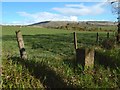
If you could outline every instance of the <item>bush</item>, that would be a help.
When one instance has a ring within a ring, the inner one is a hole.
[[[115,44],[115,40],[113,39],[105,39],[104,41],[103,39],[102,46],[103,47],[107,49],[111,49],[114,48]]]

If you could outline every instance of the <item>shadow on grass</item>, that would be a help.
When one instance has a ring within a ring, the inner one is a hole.
[[[24,68],[24,65],[26,69],[28,69],[32,76],[35,76],[35,78],[39,79],[45,88],[74,88],[74,86],[70,85],[69,85],[65,82],[63,80],[54,70],[50,70],[52,69],[46,65],[42,62],[35,62],[32,60],[21,60],[20,58],[16,57],[12,57],[11,59],[18,63],[19,62]]]
[[[104,53],[96,51],[95,50],[94,63],[94,68],[96,68],[96,65],[100,65],[104,66],[105,69],[107,69],[107,67],[111,68],[111,70],[114,69],[120,68],[120,65],[119,60],[118,60],[114,58],[104,54]],[[69,66],[71,68],[73,68],[74,72],[78,73],[78,74],[82,72],[84,69],[84,67],[82,67],[82,63],[80,63],[76,62],[75,55],[74,57],[67,59],[63,60],[65,64]],[[81,64],[81,67],[78,67],[78,64],[80,66]]]
[[[120,81],[120,63],[119,62],[120,58],[119,60],[106,55],[104,53],[96,51],[95,54],[96,66],[98,64],[102,65],[107,69],[108,66],[111,70],[115,70],[113,69],[117,70],[117,74],[116,75],[118,79],[117,83],[119,88],[120,88],[120,83],[119,85]]]
[[[63,60],[64,64],[68,65],[72,70],[73,68],[74,73],[75,72],[76,64],[75,58],[73,57],[69,58],[67,58]]]
[[[79,74],[83,73],[84,69],[82,65],[79,63],[78,64],[75,58],[75,56],[73,56],[68,58],[67,58],[63,60],[64,64],[65,64],[70,67],[68,68],[72,68],[71,69],[75,74]]]
[[[96,63],[94,64],[98,64],[97,63],[104,66],[105,68],[110,67],[112,69],[117,69],[115,68],[120,67],[120,65],[119,61],[114,58],[111,57],[106,55],[105,54],[101,52],[95,51],[95,57]]]

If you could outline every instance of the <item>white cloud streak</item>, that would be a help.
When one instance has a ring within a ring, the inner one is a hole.
[[[66,7],[60,8],[56,8],[58,7],[52,9],[60,13],[67,15],[81,16],[84,15],[95,15],[104,13],[105,9],[104,11],[104,7],[105,3],[99,3],[95,5],[91,6],[86,6],[82,3],[83,4],[68,4],[64,6]]]
[[[2,2],[73,2],[73,0],[2,0]],[[74,0],[74,2],[106,2],[108,0]]]
[[[107,19],[99,19],[101,20],[97,19],[82,19],[79,21],[111,21]]]
[[[71,16],[65,16],[60,14],[50,13],[51,12],[27,13],[27,12],[17,12],[19,15],[24,17],[29,20],[29,21],[27,21],[27,24],[30,24],[31,23],[41,22],[41,21],[78,21],[78,17],[77,16],[72,16],[72,15]],[[29,22],[30,21],[30,22]]]

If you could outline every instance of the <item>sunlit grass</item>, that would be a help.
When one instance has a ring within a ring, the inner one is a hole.
[[[3,30],[3,44],[2,42],[3,50],[3,58],[2,56],[3,64],[3,72],[2,76],[3,80],[3,84],[2,87],[5,88],[40,88],[65,87],[69,87],[90,88],[119,88],[120,86],[120,68],[118,63],[120,62],[120,58],[119,53],[120,55],[120,50],[118,49],[119,48],[110,50],[96,49],[100,52],[98,57],[95,57],[95,68],[91,71],[83,71],[83,68],[79,65],[75,67],[75,53],[73,41],[73,31],[68,31],[60,30],[62,31],[57,30],[38,28],[25,27],[21,29],[21,31],[23,35],[26,51],[28,56],[28,60],[24,61],[22,61],[19,57],[19,51],[15,35],[15,31],[19,29],[18,27],[4,27]],[[96,32],[77,32],[78,42],[78,47],[85,46],[96,46]],[[106,56],[113,59],[114,63],[109,63],[111,64],[106,67],[103,63],[98,62],[99,60],[98,61],[100,55],[104,55],[103,60]],[[106,33],[102,32],[101,31],[100,36],[101,40],[106,38]],[[118,66],[116,67],[112,67],[112,64],[116,64]],[[110,37],[113,37],[113,33],[110,33]]]

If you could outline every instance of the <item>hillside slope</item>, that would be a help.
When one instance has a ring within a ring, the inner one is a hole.
[[[40,22],[29,25],[27,26],[41,27],[47,28],[62,29],[71,30],[86,31],[87,30],[88,31],[103,30],[111,30],[109,29],[113,30],[116,30],[117,29],[116,25],[117,27],[117,23],[113,22],[105,21],[85,21],[87,22],[83,21],[85,22],[80,22],[66,21],[43,21],[45,22]]]

